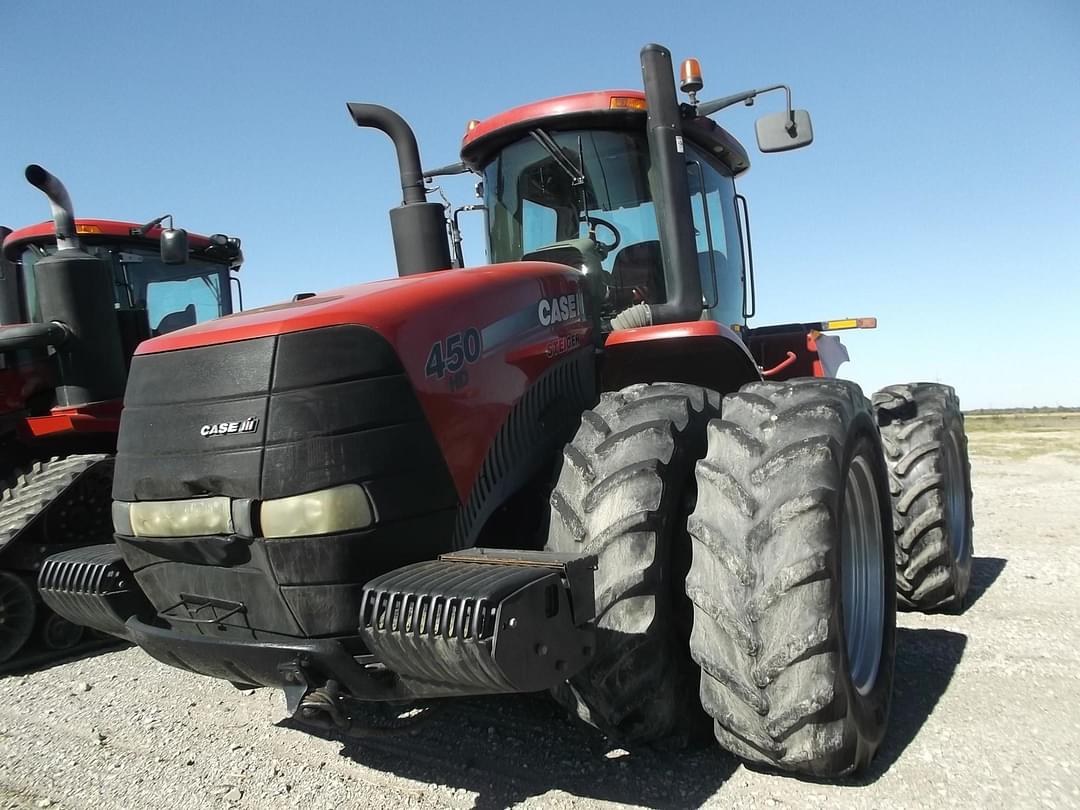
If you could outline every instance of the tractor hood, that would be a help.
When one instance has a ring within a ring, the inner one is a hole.
[[[121,425],[114,497],[126,501],[180,498],[209,493],[236,498],[277,498],[358,479],[386,470],[356,472],[355,464],[435,459],[452,476],[459,500],[468,497],[487,449],[511,409],[539,377],[572,355],[592,359],[583,274],[564,264],[522,262],[413,275],[355,286],[296,301],[235,314],[145,341],[133,359]],[[439,453],[402,450],[417,436],[417,424],[429,425],[440,445]],[[359,444],[369,442],[391,441],[396,450]]]
[[[374,329],[399,348],[398,332],[407,325],[423,326],[460,322],[468,313],[468,326],[482,329],[505,314],[507,309],[528,309],[536,316],[542,301],[560,293],[577,292],[582,275],[566,266],[543,262],[520,262],[459,270],[433,272],[354,285],[293,302],[272,305],[226,316],[143,342],[135,354],[142,355],[220,344],[338,325],[360,325]]]

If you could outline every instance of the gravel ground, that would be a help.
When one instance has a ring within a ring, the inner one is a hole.
[[[546,699],[529,696],[449,701],[427,724],[407,734],[345,742],[311,736],[287,724],[281,694],[270,690],[238,692],[228,684],[167,668],[135,649],[126,649],[0,680],[0,808],[262,808],[443,807],[452,808],[641,806],[654,807],[803,807],[1080,806],[1080,607],[1075,597],[1079,571],[1080,456],[1059,453],[1022,458],[980,453],[975,440],[976,561],[971,601],[963,615],[901,615],[896,692],[890,734],[869,775],[843,784],[822,784],[751,770],[714,748],[698,752],[612,749],[598,734],[570,722]]]

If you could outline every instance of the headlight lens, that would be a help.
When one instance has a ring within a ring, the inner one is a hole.
[[[264,500],[260,506],[260,520],[263,536],[269,538],[327,534],[364,528],[375,522],[371,506],[363,487],[357,484],[347,484],[327,489],[278,499]]]
[[[129,512],[131,533],[139,537],[185,537],[232,533],[231,498],[221,496],[171,501],[145,501],[131,503]],[[119,532],[121,528],[116,517],[114,506],[114,524]]]

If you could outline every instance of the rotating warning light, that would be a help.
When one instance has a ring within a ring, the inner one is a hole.
[[[680,72],[680,89],[684,92],[690,94],[694,94],[703,88],[703,81],[700,63],[698,59],[694,58],[688,58],[681,63]]]

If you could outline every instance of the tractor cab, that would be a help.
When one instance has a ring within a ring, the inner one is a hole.
[[[16,428],[24,444],[75,432],[96,434],[106,449],[114,442],[128,366],[139,342],[234,312],[232,283],[243,259],[239,239],[219,234],[207,237],[174,228],[168,214],[145,224],[93,219],[76,219],[68,192],[59,180],[37,165],[27,167],[27,180],[45,193],[52,208],[53,220],[17,230],[4,229],[0,268],[0,414],[8,417],[0,427],[0,442],[8,442]]]
[[[488,259],[493,263],[539,259],[569,264],[598,279],[604,323],[609,326],[618,314],[637,304],[662,305],[668,297],[656,199],[661,197],[652,163],[646,129],[645,95],[636,91],[607,91],[567,96],[520,107],[484,122],[471,122],[462,147],[464,162],[483,177],[479,190],[486,215]],[[743,228],[736,205],[734,178],[750,166],[745,150],[724,130],[686,107],[683,125],[683,169],[690,196],[696,266],[702,294],[703,317],[730,326],[744,324],[747,313]]]
[[[144,229],[138,223],[83,219],[76,221],[76,231],[87,253],[105,262],[112,274],[114,304],[120,318],[132,321],[136,336],[140,339],[167,333],[233,312],[232,282],[242,262],[239,240],[221,235],[207,236],[187,234],[187,248],[172,256],[162,254],[161,233],[171,230],[156,226]],[[52,223],[47,222],[14,231],[4,242],[4,256],[17,267],[18,317],[4,323],[42,323],[41,305],[35,280],[35,268],[39,260],[57,253],[56,239]]]

